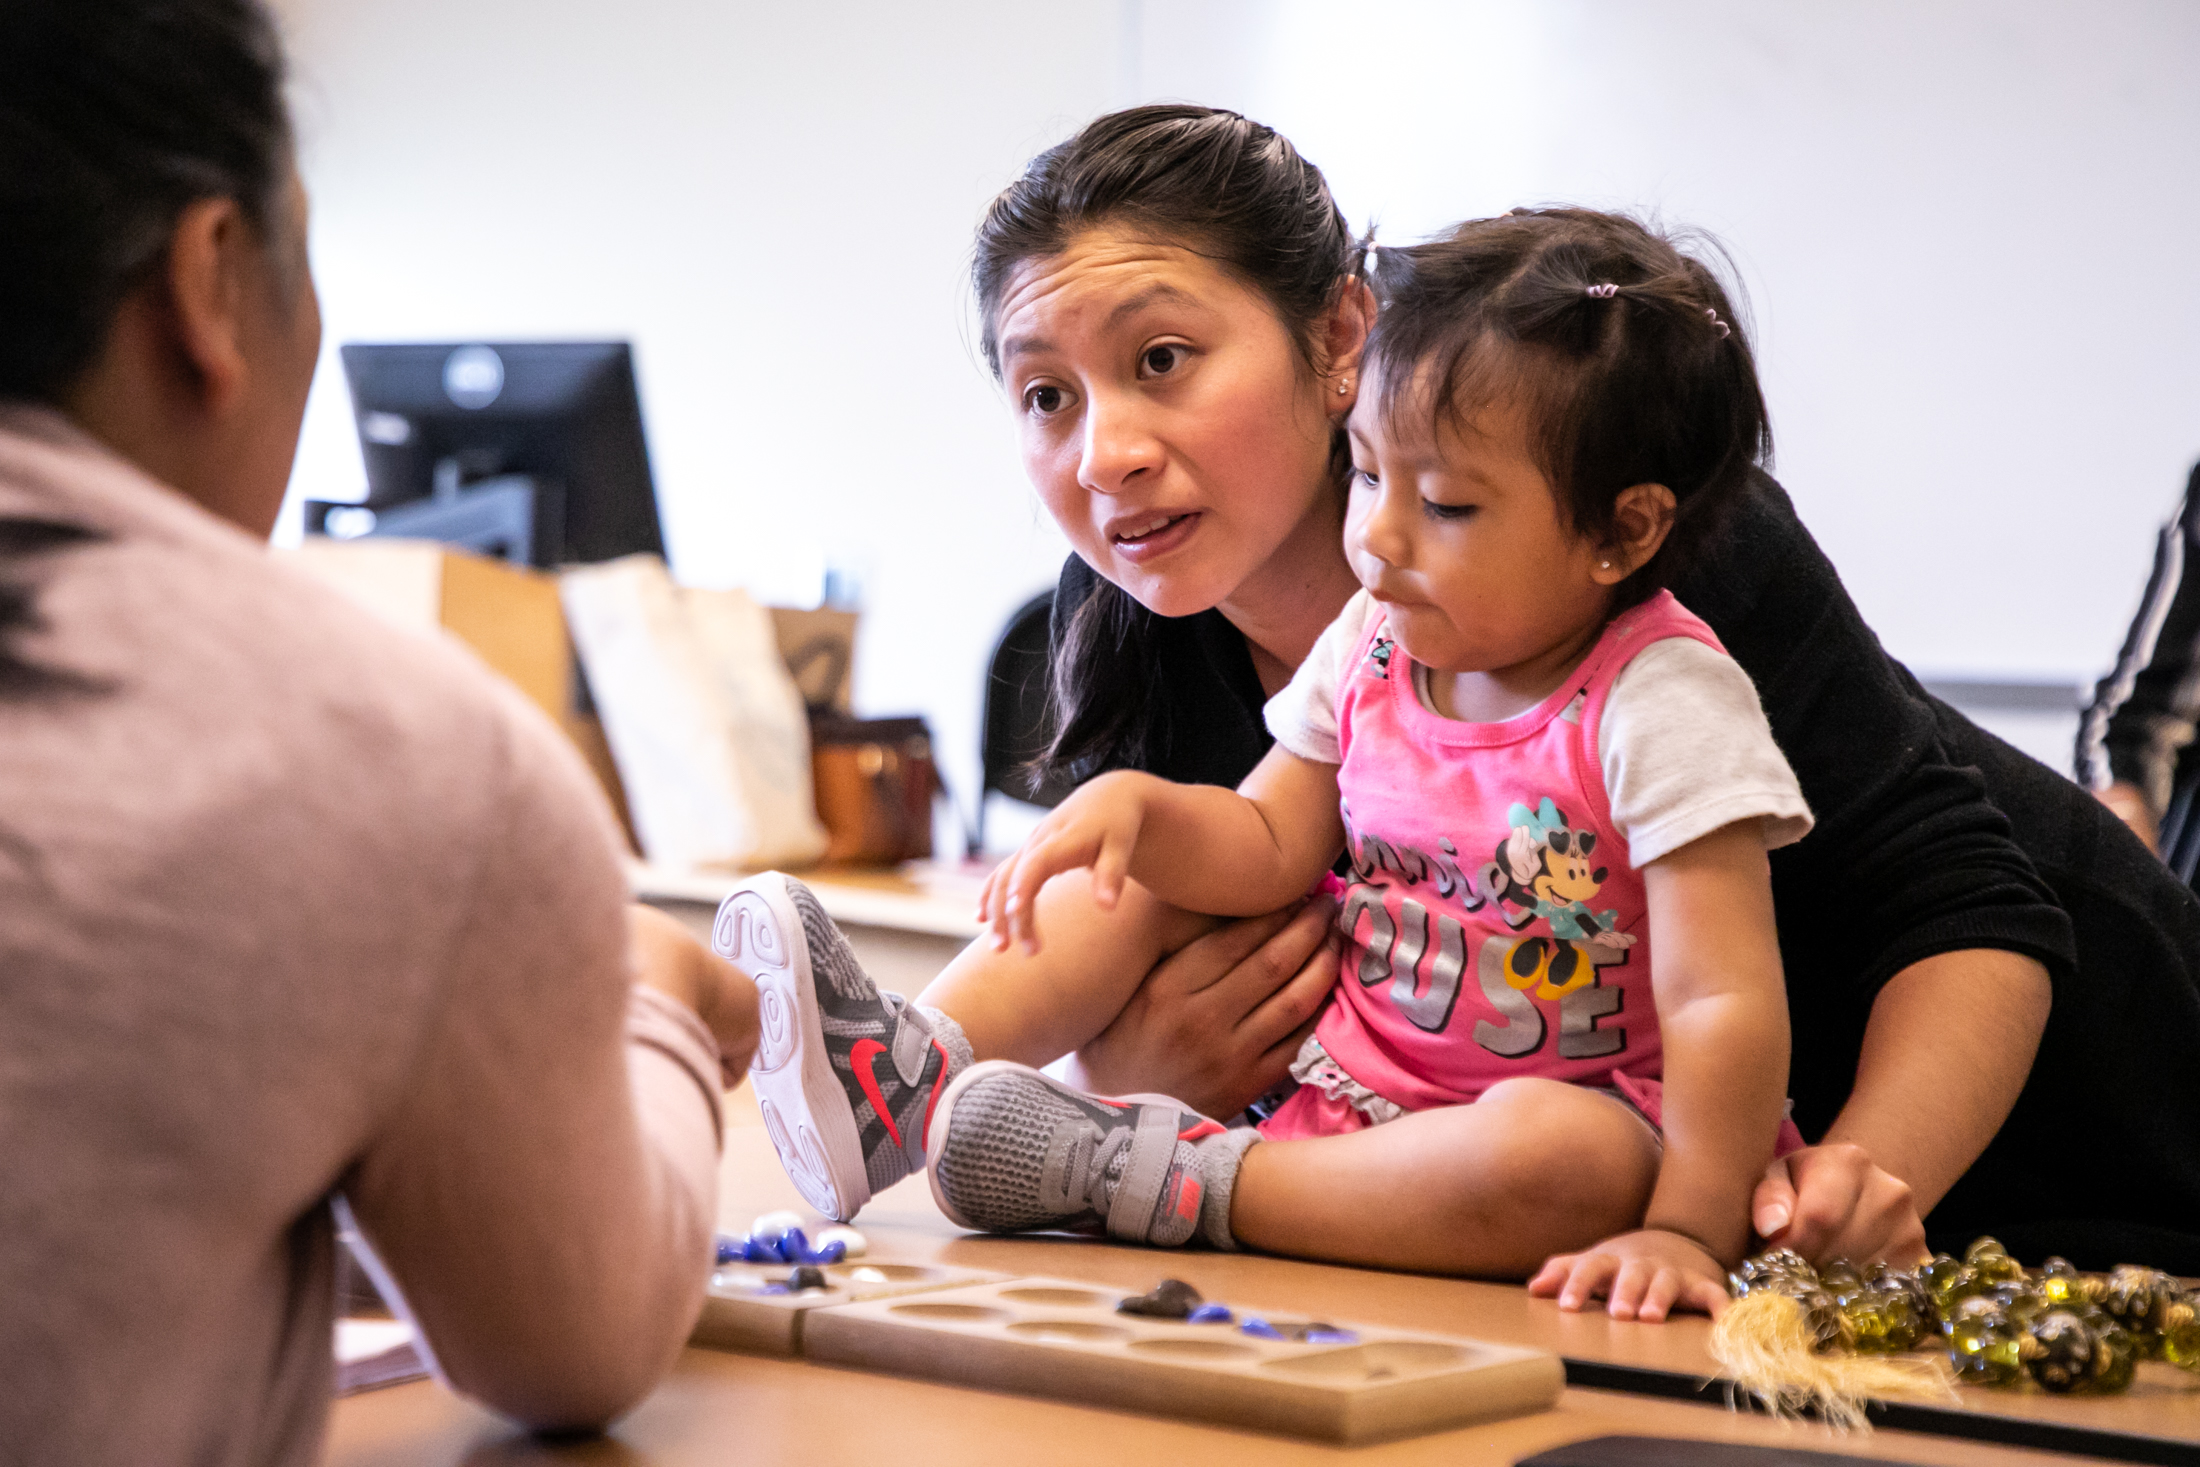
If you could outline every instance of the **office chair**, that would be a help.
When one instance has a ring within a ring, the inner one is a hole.
[[[1012,615],[995,646],[989,664],[985,690],[981,742],[982,782],[966,853],[974,857],[982,854],[988,799],[995,790],[1017,800],[1053,808],[1075,787],[1071,781],[1055,778],[1035,780],[1027,766],[1044,751],[1048,740],[1046,676],[1053,595],[1051,591],[1033,597]]]

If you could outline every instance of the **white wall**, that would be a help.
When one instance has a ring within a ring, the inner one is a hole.
[[[857,697],[870,712],[926,711],[967,795],[984,650],[1010,607],[1049,582],[1064,549],[1021,481],[1006,413],[970,349],[962,268],[975,216],[1032,152],[1121,101],[1170,95],[1237,106],[1282,128],[1329,174],[1355,223],[1376,216],[1394,242],[1470,214],[1549,199],[1653,209],[1723,236],[1748,281],[1784,478],[1889,647],[1930,674],[2077,679],[2106,663],[2135,601],[2152,534],[2200,447],[2200,86],[2200,9],[2182,0],[1856,0],[1809,6],[1743,0],[1361,0],[1107,0],[1075,8],[1004,3],[766,5],[750,0],[281,0],[301,77],[305,154],[330,350],[310,411],[294,489],[345,498],[362,486],[334,345],[345,340],[622,336],[634,339],[674,567],[698,584],[744,583],[773,599],[812,597],[827,559],[862,573],[868,614]]]
[[[1051,582],[1067,549],[1024,486],[1005,409],[967,340],[964,271],[971,229],[984,204],[1030,156],[1116,100],[1122,39],[1116,10],[963,2],[950,10],[890,3],[796,6],[715,0],[287,0],[280,5],[293,51],[327,343],[293,483],[294,496],[357,498],[364,482],[335,347],[346,340],[629,337],[634,341],[654,468],[675,572],[697,585],[743,584],[783,604],[813,604],[828,559],[862,574],[867,614],[859,661],[858,703],[872,712],[926,711],[960,792],[971,793],[983,656],[1012,607]]]
[[[1393,241],[1516,204],[1565,201],[1652,211],[1722,236],[1746,277],[1783,480],[1888,647],[1927,674],[2048,680],[2092,677],[2110,661],[2139,595],[2155,527],[2169,512],[2200,449],[2200,10],[2186,0],[1856,0],[1810,6],[1764,0],[1391,0],[1340,7],[1303,0],[1150,0],[1140,8],[1140,92],[1235,106],[1284,130],[1327,174],[1354,224],[1375,218]]]

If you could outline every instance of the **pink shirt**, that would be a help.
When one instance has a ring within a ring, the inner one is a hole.
[[[1408,1110],[1471,1102],[1498,1079],[1526,1075],[1603,1085],[1615,1069],[1642,1079],[1661,1076],[1662,1054],[1651,985],[1653,951],[1643,881],[1613,814],[1599,732],[1614,685],[1631,660],[1654,643],[1682,637],[1719,650],[1708,627],[1663,592],[1614,619],[1568,680],[1537,708],[1499,723],[1448,720],[1423,704],[1408,660],[1390,638],[1387,617],[1372,614],[1340,672],[1335,702],[1340,792],[1353,869],[1338,924],[1349,940],[1341,979],[1315,1036],[1352,1079]],[[1795,817],[1781,797],[1731,814]],[[1736,742],[1770,737],[1744,727]]]
[[[331,1387],[332,1193],[343,1192],[390,1267],[452,1384],[538,1422],[596,1420],[633,1402],[669,1364],[702,1302],[716,1210],[717,1049],[691,1012],[631,987],[615,829],[592,780],[554,728],[453,644],[392,631],[42,409],[0,405],[0,514],[87,526],[96,541],[4,565],[4,579],[35,585],[42,629],[16,640],[20,654],[79,680],[74,687],[0,697],[0,1429],[0,1457],[32,1463],[300,1464],[315,1460]]]

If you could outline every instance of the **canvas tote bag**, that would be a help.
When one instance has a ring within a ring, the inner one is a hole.
[[[814,807],[807,710],[781,658],[770,614],[741,591],[677,587],[657,556],[637,555],[565,571],[560,591],[575,645],[625,791],[637,839],[649,863],[677,869],[800,866],[816,861],[828,839]]]

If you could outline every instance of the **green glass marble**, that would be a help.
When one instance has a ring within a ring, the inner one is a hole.
[[[1904,1289],[1875,1285],[1862,1288],[1843,1305],[1842,1312],[1850,1330],[1851,1348],[1864,1353],[1897,1353],[1915,1348],[1933,1329],[1919,1297]]]
[[[2012,1281],[1997,1286],[1987,1297],[1992,1298],[2012,1324],[2023,1327],[2053,1308],[2042,1291],[2027,1281]]]
[[[2081,1277],[2068,1261],[2059,1257],[2050,1257],[2043,1266],[2038,1282],[2040,1293],[2050,1308],[2067,1308],[2085,1301]]]
[[[2018,1340],[2018,1354],[2035,1381],[2049,1393],[2068,1393],[2085,1382],[2093,1373],[2098,1345],[2096,1333],[2074,1314],[2064,1311],[2052,1311],[2038,1318]]]
[[[2191,1305],[2187,1304],[2180,1308],[2169,1311],[2169,1319],[2158,1337],[2158,1357],[2184,1370],[2200,1374],[2200,1314],[2196,1314]]]
[[[1954,1371],[1959,1381],[1970,1384],[2007,1385],[2016,1382],[2024,1372],[2019,1358],[2017,1334],[1995,1315],[1974,1315],[1954,1323],[1948,1334],[1948,1347]]]
[[[1799,1301],[1804,1307],[1814,1349],[1822,1354],[1854,1348],[1854,1333],[1851,1321],[1834,1296],[1822,1289],[1799,1296]]]
[[[1796,1252],[1780,1248],[1747,1259],[1727,1276],[1730,1292],[1739,1297],[1755,1292],[1771,1292],[1798,1298],[1820,1287],[1817,1271]]]
[[[1949,1317],[1964,1299],[1987,1292],[1991,1284],[1980,1277],[1974,1268],[1965,1264],[1950,1272],[1945,1273],[1931,1286],[1933,1303],[1943,1318]]]
[[[2157,1270],[2124,1265],[2108,1275],[2081,1273],[2063,1258],[2050,1258],[2037,1273],[2028,1273],[1996,1239],[1982,1236],[1958,1259],[1942,1253],[1912,1271],[1876,1263],[1862,1270],[1837,1260],[1816,1268],[1790,1251],[1779,1250],[1747,1260],[1728,1277],[1734,1293],[1778,1292],[1803,1304],[1815,1349],[1823,1352],[1898,1353],[1942,1336],[1959,1382],[2007,1387],[2028,1376],[2051,1393],[2115,1394],[2131,1387],[2139,1361],[2158,1357],[2200,1376],[2200,1305],[2174,1278]]]
[[[2112,1325],[2096,1333],[2096,1351],[2091,1373],[2080,1388],[2087,1393],[2099,1395],[2118,1394],[2128,1389],[2134,1380],[2139,1353],[2137,1342],[2128,1332]]]
[[[2183,1299],[2183,1291],[2175,1279],[2159,1270],[2123,1264],[2111,1272],[2098,1300],[2099,1307],[2127,1329],[2139,1334],[2159,1333],[2167,1311]]]

